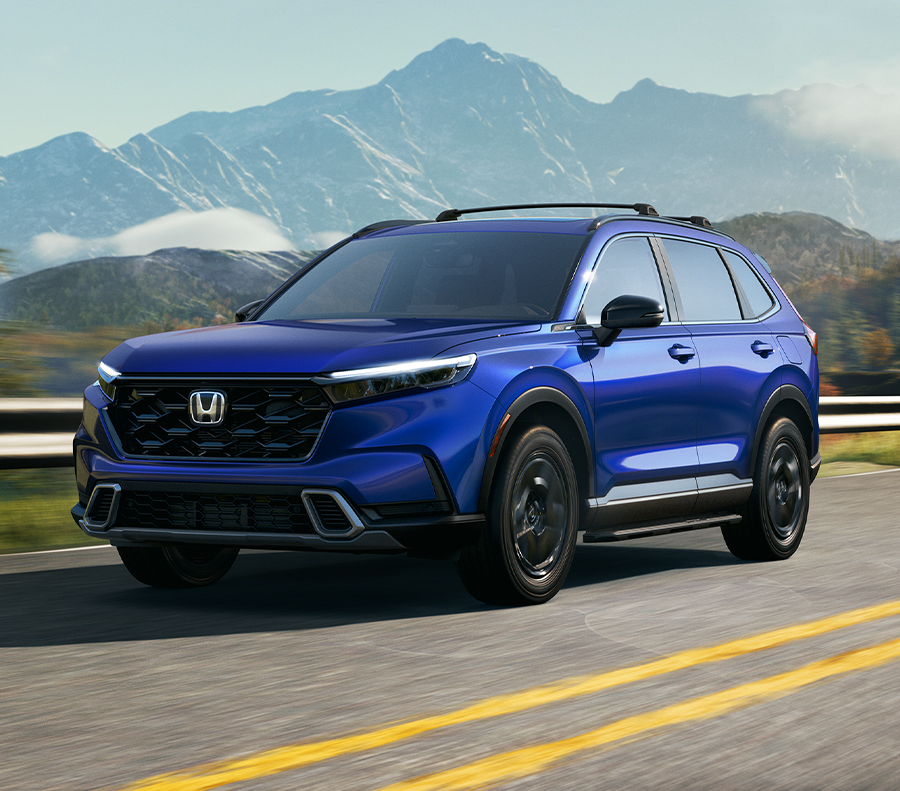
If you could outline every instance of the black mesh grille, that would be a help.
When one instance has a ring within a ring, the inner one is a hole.
[[[113,428],[126,455],[161,458],[271,460],[301,460],[310,456],[330,410],[330,405],[320,388],[308,382],[282,383],[232,383],[224,382],[187,384],[179,383],[130,383],[126,381],[117,384],[116,401],[107,409]],[[196,425],[190,417],[190,398],[192,391],[213,388],[226,395],[225,419],[220,426]]]
[[[349,520],[333,497],[326,495],[314,494],[309,496],[318,515],[323,530],[333,532],[346,532],[350,530],[352,526]]]
[[[116,521],[118,527],[194,530],[258,532],[286,532],[310,534],[315,532],[299,494],[293,495],[247,495],[224,493],[177,493],[157,491],[123,491]]]
[[[400,503],[375,506],[375,509],[380,516],[387,518],[396,518],[426,516],[440,516],[452,513],[452,505],[446,501],[429,501],[425,502]]]
[[[114,495],[114,490],[108,487],[104,487],[99,489],[94,497],[89,510],[84,516],[94,522],[103,523],[108,518]]]

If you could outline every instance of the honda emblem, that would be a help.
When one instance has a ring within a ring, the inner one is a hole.
[[[198,391],[191,392],[189,404],[191,420],[197,425],[210,426],[220,425],[224,421],[226,402],[225,394],[218,391]]]

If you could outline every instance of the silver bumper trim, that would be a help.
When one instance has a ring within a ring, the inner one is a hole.
[[[385,531],[367,530],[352,538],[325,538],[319,535],[307,534],[228,531],[197,531],[118,527],[103,531],[92,528],[81,518],[78,525],[88,536],[125,544],[170,543],[209,544],[245,547],[330,550],[345,551],[362,551],[385,550],[403,551],[407,548]]]

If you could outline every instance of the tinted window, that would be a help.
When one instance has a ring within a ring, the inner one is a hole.
[[[677,285],[684,312],[684,320],[691,322],[741,320],[742,316],[732,281],[725,265],[715,248],[695,243],[666,239],[664,243]]]
[[[260,320],[380,316],[399,316],[551,319],[562,292],[569,281],[585,237],[566,234],[459,231],[397,234],[380,238],[354,240],[329,255],[302,276],[260,316]]]
[[[604,252],[594,273],[594,277],[585,298],[584,307],[585,318],[588,323],[599,325],[603,308],[614,298],[626,294],[652,297],[665,307],[666,304],[658,270],[648,239],[635,237],[616,241]],[[669,319],[667,310],[665,320]]]
[[[722,250],[741,286],[750,304],[751,314],[748,318],[755,318],[767,312],[774,304],[771,296],[765,288],[749,263],[739,256],[727,250]]]

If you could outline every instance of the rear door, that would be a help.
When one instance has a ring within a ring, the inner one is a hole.
[[[748,488],[747,479],[751,478],[750,460],[760,399],[766,397],[782,361],[774,339],[760,320],[775,304],[746,261],[735,253],[710,244],[682,239],[663,238],[662,243],[674,282],[680,315],[697,351],[700,364],[700,386],[698,440],[700,510],[728,506],[733,499],[739,501]],[[704,491],[722,490],[722,497],[703,497]]]

